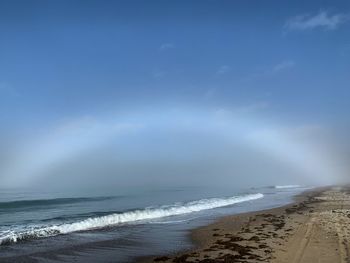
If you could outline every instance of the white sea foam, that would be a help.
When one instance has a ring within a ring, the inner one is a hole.
[[[258,193],[256,194],[250,194],[241,196],[237,196],[225,198],[217,198],[203,199],[182,204],[178,204],[163,206],[156,208],[148,208],[120,213],[116,213],[104,216],[91,218],[71,223],[66,223],[58,225],[54,225],[38,227],[24,228],[26,229],[10,230],[0,232],[0,245],[3,244],[13,243],[22,240],[52,236],[80,231],[96,229],[120,224],[129,223],[154,219],[185,214],[232,205],[238,203],[258,199],[263,197],[263,194]]]
[[[281,189],[294,188],[298,188],[302,186],[298,185],[276,185],[275,188],[277,189]]]

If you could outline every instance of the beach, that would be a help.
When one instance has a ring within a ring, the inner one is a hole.
[[[181,252],[174,255],[167,255],[140,259],[141,262],[203,262],[207,263],[214,262],[315,262],[349,262],[350,218],[350,188],[346,186],[322,188],[305,192],[295,197],[295,202],[286,206],[262,211],[239,214],[222,218],[212,224],[191,231],[191,237],[196,247],[190,250]]]
[[[209,195],[208,191],[170,191],[158,193],[153,196],[144,195],[137,199],[133,196],[116,197],[64,198],[33,200],[29,200],[2,202],[3,213],[20,214],[24,220],[40,211],[41,217],[36,216],[36,221],[46,225],[31,232],[3,233],[2,240],[6,242],[1,245],[0,262],[56,262],[99,263],[136,262],[235,262],[349,262],[348,242],[350,234],[350,187],[331,187],[315,188],[301,187],[294,185],[252,188],[250,193],[242,192],[230,197],[225,197],[225,193],[221,193],[221,198],[202,198]],[[173,193],[172,200],[181,200],[190,197],[196,201],[176,203],[148,208],[145,203],[148,196],[148,203],[155,203],[160,197],[168,199],[163,202],[170,204],[174,201],[168,200]],[[111,209],[119,204],[120,208],[135,205],[138,200],[146,208],[139,210],[126,210],[116,214]],[[51,219],[52,210],[65,214],[66,218]],[[77,217],[83,211],[91,211],[88,218]],[[60,230],[71,230],[71,232],[51,233],[51,229]],[[98,208],[111,211],[101,215],[96,212]],[[125,223],[113,223],[119,219],[130,220]],[[153,218],[141,220],[137,218],[146,216]],[[20,229],[19,221],[12,229]],[[94,226],[103,224],[103,227],[89,228],[93,224]],[[192,213],[188,210],[200,210]],[[8,220],[5,215],[1,220]],[[45,217],[50,217],[48,223]]]
[[[280,207],[293,202],[293,197],[305,191],[307,187],[292,185],[277,185],[264,187],[215,189],[214,187],[180,188],[140,193],[136,195],[132,193],[115,195],[106,192],[104,196],[83,195],[75,196],[68,192],[52,193],[13,190],[3,191],[0,206],[0,262],[50,262],[59,259],[58,262],[98,263],[131,262],[136,258],[172,254],[194,248],[193,241],[189,234],[194,229],[208,225],[223,217],[255,211],[260,211]]]
[[[142,0],[135,1],[91,0],[0,0],[0,152],[0,263],[206,263],[255,262],[290,263],[350,263],[350,73],[350,0],[318,1]]]

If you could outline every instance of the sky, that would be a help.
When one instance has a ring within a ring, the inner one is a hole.
[[[286,183],[325,184],[347,181],[349,176],[350,90],[350,1],[85,1],[14,1],[0,2],[0,183],[5,187],[40,185],[56,187],[141,187],[214,184],[268,185]]]

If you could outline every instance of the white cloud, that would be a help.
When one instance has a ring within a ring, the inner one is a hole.
[[[267,78],[272,78],[289,71],[290,70],[296,66],[296,62],[292,60],[285,60],[275,65],[271,65],[263,69],[259,72],[252,73],[248,75],[241,79],[244,82],[249,82]]]
[[[224,108],[219,108],[215,110],[214,111],[214,115],[219,118],[223,118],[223,117],[227,118],[236,116],[242,116],[248,114],[255,114],[263,111],[271,107],[271,104],[267,101],[257,101],[250,104],[248,104],[242,105],[228,109]]]
[[[334,14],[330,14],[326,11],[321,11],[315,15],[305,14],[296,16],[291,18],[286,22],[285,27],[290,30],[311,30],[317,28],[323,28],[329,30],[334,30],[338,28],[338,26],[344,23],[350,19],[349,14],[340,14],[342,13]]]
[[[272,73],[276,73],[293,67],[295,66],[295,62],[291,60],[288,60],[284,61],[274,66],[272,70]]]
[[[160,51],[164,51],[175,48],[175,45],[171,43],[165,43],[161,45],[159,49]]]
[[[217,71],[216,74],[218,75],[222,75],[228,73],[231,69],[230,67],[226,65],[222,65]]]

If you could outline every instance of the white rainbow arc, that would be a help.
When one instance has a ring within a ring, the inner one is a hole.
[[[48,171],[53,167],[59,165],[70,158],[78,155],[116,139],[121,134],[126,134],[132,132],[142,135],[142,130],[163,129],[190,129],[195,132],[201,133],[205,129],[231,140],[237,140],[242,141],[250,147],[258,149],[272,157],[285,162],[311,177],[313,177],[321,183],[329,183],[336,175],[341,173],[329,158],[317,149],[315,149],[308,145],[291,137],[286,131],[264,124],[256,120],[229,115],[222,116],[222,114],[183,112],[168,112],[161,111],[150,113],[145,113],[126,118],[122,122],[111,119],[102,121],[92,120],[77,121],[57,128],[44,138],[33,140],[19,152],[18,156],[5,172],[9,183],[14,182],[28,182],[34,178],[49,174]]]

